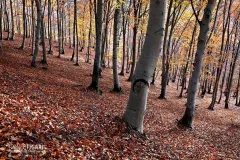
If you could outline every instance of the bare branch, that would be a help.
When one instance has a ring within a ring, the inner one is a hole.
[[[197,13],[193,5],[193,1],[191,0],[190,0],[192,9],[194,13],[196,19],[199,24],[201,24],[201,21],[200,21]]]

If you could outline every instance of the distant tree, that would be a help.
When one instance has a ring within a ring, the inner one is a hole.
[[[225,42],[227,42],[225,37],[229,24],[230,21],[229,20],[231,11],[231,7],[233,2],[233,0],[225,0],[223,14],[222,27],[221,44],[219,56],[218,61],[218,66],[216,70],[216,81],[215,81],[213,90],[212,99],[211,103],[208,108],[210,110],[214,110],[214,107],[216,102],[218,89],[219,85],[219,81],[222,73],[223,67],[224,62],[225,63],[226,57],[224,53]]]

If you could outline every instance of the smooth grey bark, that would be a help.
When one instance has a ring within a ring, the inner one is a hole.
[[[106,45],[108,40],[108,34],[109,30],[108,32],[109,26],[111,13],[112,1],[108,1],[105,6],[107,8],[105,9],[104,10],[104,18],[102,19],[105,19],[105,23],[104,32],[102,34],[102,39],[101,54],[101,68],[103,67],[104,68],[106,67],[105,56],[106,49]],[[101,69],[99,70],[103,71]]]
[[[202,66],[204,51],[205,53],[206,44],[208,36],[209,27],[216,0],[208,0],[206,8],[204,10],[204,14],[201,21],[199,21],[198,16],[195,14],[200,26],[200,32],[198,37],[197,48],[197,49],[193,66],[194,66],[194,69],[191,76],[188,87],[186,109],[182,119],[178,122],[184,126],[188,127],[192,127],[195,111],[197,89],[199,81]]]
[[[90,56],[91,52],[90,54],[91,50],[90,52],[91,45],[91,41],[92,27],[92,4],[90,0],[89,4],[89,8],[90,12],[89,11],[90,17],[90,22],[89,26],[90,24],[89,28],[88,39],[88,44],[86,56],[86,61],[84,62],[89,63],[90,63]]]
[[[31,65],[32,67],[36,67],[36,60],[38,55],[39,49],[39,38],[40,34],[41,22],[42,19],[41,18],[42,10],[40,0],[35,0],[35,1],[37,8],[37,23],[35,37],[35,47],[33,57],[32,55],[32,60]]]
[[[52,45],[52,21],[51,23],[52,19],[52,4],[51,0],[48,0],[48,28],[49,42],[49,49],[48,54],[53,54]]]
[[[142,53],[137,64],[136,69],[134,73],[131,89],[127,106],[126,110],[123,116],[124,120],[135,129],[141,133],[143,133],[143,124],[144,116],[146,109],[147,99],[151,78],[153,74],[160,52],[163,41],[165,26],[165,16],[166,12],[167,0],[150,0],[150,10],[148,23],[147,32],[144,43]]]
[[[74,22],[75,28],[75,34],[74,32],[76,39],[76,43],[74,45],[74,51],[76,48],[76,61],[75,65],[78,66],[79,66],[79,52],[78,48],[79,44],[78,46],[79,41],[78,34],[78,26],[77,22],[78,24],[77,18],[78,20],[77,13],[77,2],[78,1],[74,0],[74,16],[75,24]]]
[[[120,92],[121,92],[121,90],[118,74],[118,66],[117,61],[119,45],[119,36],[120,32],[119,29],[120,13],[120,9],[117,5],[115,10],[114,17],[114,23],[113,40],[113,54],[112,58],[113,64],[113,80],[114,84],[113,91]],[[119,5],[119,0],[117,2]]]
[[[173,0],[170,0],[170,3],[168,9],[167,18],[166,27],[165,27],[166,29],[164,35],[165,33],[164,40],[164,41],[162,53],[162,74],[161,85],[162,83],[161,92],[159,98],[161,99],[165,99],[166,87],[162,87],[165,86],[167,85],[165,85],[167,80],[165,75],[166,69],[166,65],[165,67],[166,61],[166,48],[168,33],[170,21],[171,13],[172,6],[173,4]]]
[[[32,4],[31,9],[32,23],[32,36],[31,34],[32,38],[31,43],[32,47],[31,50],[32,48],[31,55],[35,54],[34,53],[34,45],[35,31],[35,24],[34,9],[34,0],[31,0],[31,6]]]
[[[46,48],[45,41],[45,34],[44,29],[45,29],[43,17],[44,17],[42,13],[41,22],[41,33],[40,31],[41,35],[41,41],[43,53],[43,58],[41,62],[43,64],[47,64]]]
[[[11,16],[11,20],[12,28],[10,29],[12,29],[11,33],[12,31],[11,35],[10,40],[14,40],[15,36],[15,29],[14,31],[15,27],[14,22],[13,7],[13,3],[12,0],[10,0],[10,4]]]
[[[74,61],[76,46],[76,35],[77,37],[76,30],[76,20],[77,12],[75,7],[75,3],[74,5],[74,14],[73,29],[73,49],[72,56],[70,60],[73,61]]]
[[[70,20],[71,16],[71,11],[70,13],[71,5],[70,4],[72,3],[68,2],[68,29],[69,43],[69,48],[73,47],[72,46],[71,35],[71,18]]]
[[[3,38],[3,32],[2,23],[3,15],[2,17],[3,12],[2,5],[2,0],[0,3],[0,38],[1,42]],[[0,46],[1,48],[1,43]]]
[[[10,24],[8,11],[7,2],[6,0],[4,2],[4,7],[5,21],[5,27],[6,25],[5,30],[8,34],[6,39],[9,40],[10,38]]]
[[[99,93],[101,93],[101,91],[99,91],[99,77],[101,58],[101,48],[102,30],[102,7],[103,3],[102,0],[98,0],[94,0],[95,6],[95,15],[96,37],[95,55],[93,70],[92,77],[92,81],[89,87],[89,89],[93,89],[97,91]],[[97,5],[96,2],[97,1]]]
[[[20,49],[24,49],[25,45],[26,33],[26,10],[25,12],[26,8],[25,10],[26,6],[25,0],[22,0],[23,8],[23,36],[22,43]]]
[[[125,11],[124,7],[125,9],[125,5],[123,2],[121,6],[122,12],[122,22],[123,38],[122,42],[123,44],[123,49],[122,53],[123,51],[122,59],[122,63],[121,72],[118,74],[124,76],[125,74],[125,63],[126,59],[125,61],[126,57],[126,44],[125,40],[126,42],[126,37],[127,25],[128,21],[126,17]]]
[[[60,33],[61,31],[61,54],[65,54],[64,43],[65,38],[64,37],[64,21],[65,13],[63,7],[65,5],[65,1],[61,1],[60,15],[61,19],[60,17],[61,20],[60,27],[61,25],[60,29],[61,27]]]
[[[61,32],[62,34],[61,30],[61,26],[60,13],[59,8],[60,10],[59,1],[60,0],[57,0],[57,28],[58,32],[57,30],[58,36],[57,40],[58,38],[58,47],[59,51],[58,58],[62,57],[61,56],[62,50],[62,44],[61,35],[62,37]]]

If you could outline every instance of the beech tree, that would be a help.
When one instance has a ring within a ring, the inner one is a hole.
[[[137,64],[134,74],[131,86],[131,89],[128,102],[127,107],[123,116],[123,119],[137,130],[143,134],[143,126],[144,114],[146,110],[147,97],[151,79],[160,53],[163,42],[164,33],[165,25],[165,16],[166,12],[167,0],[150,0],[150,10],[148,23],[147,32],[144,43],[142,53]]]
[[[200,28],[200,32],[198,38],[197,49],[193,65],[194,69],[192,73],[192,75],[189,82],[189,86],[187,96],[187,100],[186,109],[183,117],[182,118],[179,122],[181,124],[187,127],[192,127],[193,120],[195,111],[195,106],[197,89],[201,72],[202,64],[203,60],[203,56],[206,48],[206,44],[208,36],[209,27],[213,12],[216,1],[217,0],[208,0],[206,8],[204,9],[204,13],[201,21],[200,21],[191,1],[191,4],[196,18],[199,24]]]
[[[96,37],[95,55],[93,70],[92,77],[92,81],[89,87],[89,89],[93,89],[100,93],[99,86],[99,79],[101,60],[101,43],[102,37],[101,39],[102,33],[102,7],[103,3],[102,0],[94,0],[95,17]]]
[[[26,25],[27,27],[26,22],[26,8],[25,10],[26,6],[26,0],[22,0],[23,8],[23,38],[22,43],[20,47],[20,49],[24,49],[25,45],[26,33]]]
[[[2,41],[3,37],[3,29],[2,24],[3,12],[2,5],[3,7],[2,2],[1,0],[0,5],[0,41]],[[0,45],[1,47],[1,43]]]
[[[37,23],[35,37],[35,46],[34,53],[32,57],[31,67],[32,65],[32,67],[36,67],[36,60],[38,55],[39,49],[39,39],[41,31],[42,19],[42,13],[41,0],[35,0],[36,5],[37,9]]]
[[[113,55],[112,59],[113,63],[113,78],[114,86],[113,91],[120,92],[121,92],[121,89],[118,75],[117,54],[118,56],[119,39],[119,27],[120,11],[120,5],[119,0],[117,0],[117,3],[114,15],[114,23],[113,40]]]

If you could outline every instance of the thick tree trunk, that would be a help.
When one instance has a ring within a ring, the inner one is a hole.
[[[143,124],[144,114],[146,110],[146,106],[149,87],[151,79],[160,53],[159,50],[163,44],[163,40],[165,25],[165,19],[167,0],[150,0],[150,10],[147,31],[146,35],[142,53],[138,62],[136,68],[133,79],[127,107],[123,117],[125,121],[137,130],[142,133],[143,131]]]

